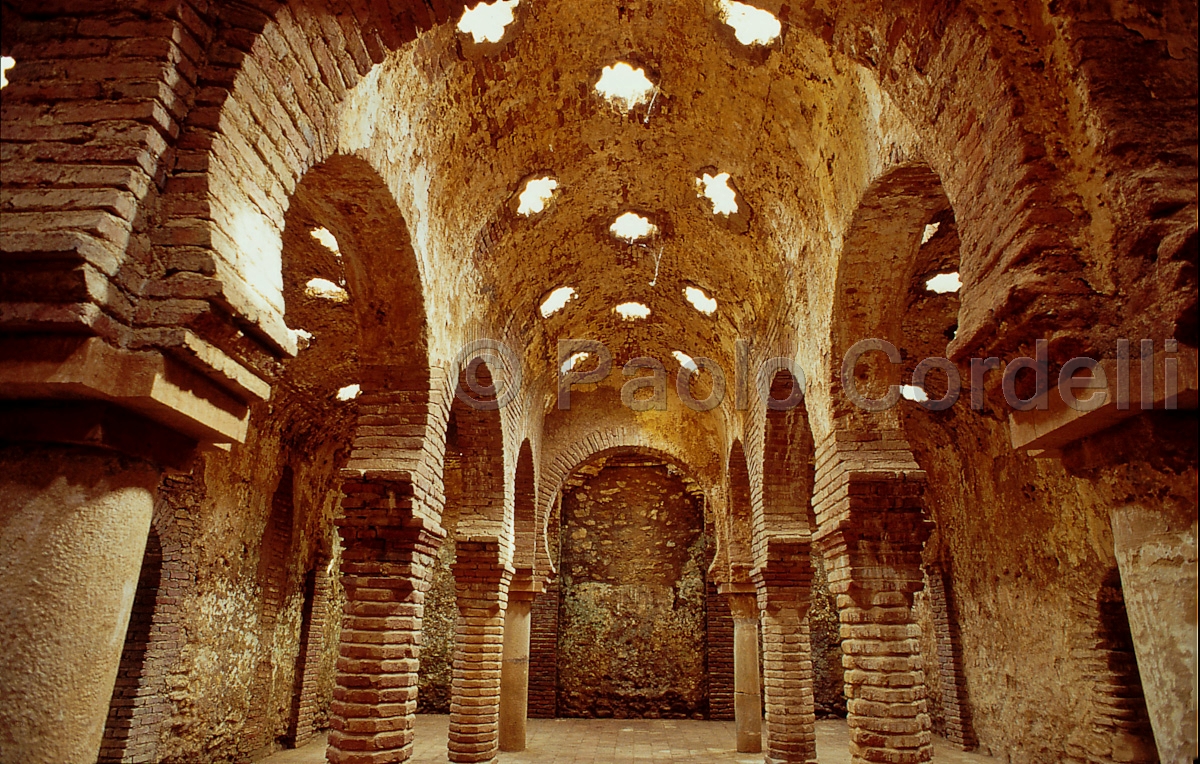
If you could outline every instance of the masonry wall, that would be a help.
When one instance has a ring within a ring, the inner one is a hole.
[[[1109,458],[1127,465],[1102,481],[1070,459],[1035,459],[1010,451],[1004,423],[961,407],[936,415],[907,406],[906,426],[918,460],[930,477],[925,496],[935,528],[924,553],[927,578],[943,570],[942,594],[951,607],[941,612],[937,588],[931,585],[916,603],[925,636],[922,641],[935,728],[952,734],[955,680],[960,681],[972,731],[982,752],[1027,762],[1151,762],[1157,759],[1121,597],[1108,512],[1114,506],[1152,494],[1163,512],[1195,512],[1195,417],[1163,417],[1154,433],[1148,419],[1107,435]],[[1164,448],[1146,461],[1137,444],[1159,442]]]
[[[591,717],[704,718],[708,711],[705,629],[707,538],[703,532],[703,509],[666,466],[627,466],[610,462],[601,472],[564,494],[562,511],[561,584],[557,672],[557,711],[560,716]]]
[[[451,567],[455,559],[455,543],[449,537],[441,547],[436,558],[431,587],[426,595],[422,627],[422,639],[418,688],[418,713],[449,714],[450,708],[454,641],[458,615],[454,578]]]
[[[708,582],[706,589],[706,619],[708,658],[709,704],[709,718],[713,720],[731,720],[735,719],[734,702],[734,673],[733,620],[726,597],[720,594],[716,582]]]
[[[829,591],[824,561],[815,549],[812,558],[813,570],[812,597],[809,616],[810,640],[813,664],[814,700],[815,714],[818,719],[825,718],[845,717],[847,712],[844,691],[840,626],[836,600]]]
[[[334,476],[340,457],[336,439],[314,440],[283,416],[261,427],[257,418],[244,445],[199,452],[187,470],[164,477],[153,522],[152,539],[139,585],[100,761],[145,760],[171,762],[246,760],[291,744],[297,737],[327,728],[344,596],[337,577],[338,548],[333,542]],[[335,414],[327,434],[338,432]]]
[[[531,614],[530,659],[529,675],[528,714],[529,718],[554,718],[557,714],[557,651],[559,602],[560,592],[559,583],[556,579],[547,583],[545,591],[537,595],[534,601]]]

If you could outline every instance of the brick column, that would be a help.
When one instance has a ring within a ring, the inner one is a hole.
[[[737,741],[737,751],[743,753],[756,753],[762,751],[762,698],[760,684],[758,610],[754,587],[750,584],[723,584],[721,590],[727,597],[734,624],[733,655],[734,659],[734,706]]]
[[[529,575],[522,575],[510,585],[504,625],[499,714],[499,744],[501,750],[517,752],[525,750],[529,697],[529,686],[531,615],[534,598],[543,588],[541,582],[532,580]]]
[[[836,491],[844,510],[839,520],[822,526],[816,540],[828,565],[830,589],[838,598],[852,760],[855,764],[882,761],[905,764],[928,761],[932,759],[931,726],[926,704],[923,664],[919,648],[920,629],[912,613],[913,595],[922,588],[921,551],[931,525],[922,517],[922,479],[900,472],[844,472]]]
[[[445,532],[437,525],[413,515],[413,485],[405,473],[368,473],[348,479],[343,486],[343,516],[337,521],[343,540],[341,578],[346,595],[327,757],[332,764],[388,764],[407,760],[412,756],[413,723],[416,706],[420,636],[424,597],[430,582],[430,569]]]
[[[498,539],[464,539],[456,542],[457,559],[453,567],[459,613],[455,641],[449,738],[449,759],[453,762],[491,762],[498,754],[498,731],[504,621],[513,569],[500,561],[500,544]]]
[[[763,665],[767,736],[766,764],[812,764],[816,763],[815,720],[812,661],[808,619],[812,586],[811,544],[808,538],[769,539],[766,565],[753,569],[751,577],[756,586],[763,633]]]

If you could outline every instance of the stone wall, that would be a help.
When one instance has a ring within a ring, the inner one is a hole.
[[[923,624],[923,654],[935,728],[955,736],[954,703],[961,704],[969,715],[966,740],[973,731],[981,751],[1031,762],[1156,762],[1157,756],[1131,646],[1114,554],[1108,509],[1153,489],[1163,510],[1195,502],[1195,471],[1182,465],[1189,437],[1186,420],[1176,425],[1179,450],[1171,463],[1171,449],[1152,466],[1130,469],[1122,480],[1091,483],[1058,460],[1035,459],[1010,452],[1005,425],[986,415],[956,411],[932,414],[907,406],[906,425],[918,459],[928,472],[926,497],[935,528],[924,550],[926,577],[945,571],[941,586],[929,585],[916,605]],[[1110,459],[1151,440],[1170,443],[1164,432],[1151,436],[1131,424]]]
[[[449,537],[443,544],[436,557],[430,590],[426,595],[422,629],[418,699],[418,713],[448,714],[450,710],[453,652],[458,615],[454,576],[451,568],[455,558],[455,543]]]
[[[610,461],[600,473],[564,495],[562,514],[561,600],[558,651],[558,712],[559,716],[704,718],[708,710],[706,666],[705,592],[706,544],[701,507],[665,466],[624,465]]]
[[[334,476],[340,457],[337,439],[311,440],[283,419],[252,429],[246,445],[200,452],[187,470],[163,477],[151,533],[99,760],[107,762],[143,760],[181,762],[247,759],[292,743],[328,726],[344,596],[337,575],[339,549],[333,541],[332,518],[336,500]],[[335,435],[337,415],[328,420]]]
[[[813,570],[812,601],[809,613],[809,622],[813,669],[815,715],[819,718],[844,717],[846,713],[846,703],[843,687],[842,651],[836,602],[829,590],[824,561],[814,550],[812,558]]]

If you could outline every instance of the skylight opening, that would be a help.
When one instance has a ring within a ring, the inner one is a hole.
[[[905,399],[916,402],[927,402],[929,398],[925,390],[920,387],[909,385],[902,385],[900,389],[901,395]]]
[[[298,350],[302,350],[306,349],[311,345],[314,335],[310,332],[303,329],[293,329],[289,328],[288,333],[297,346]]]
[[[330,251],[340,258],[341,256],[340,249],[337,241],[333,234],[326,228],[321,227],[310,230],[310,235]]]
[[[6,76],[6,72],[14,67],[16,63],[14,57],[4,56],[0,56],[0,89],[6,86],[9,82]]]
[[[738,212],[738,205],[736,199],[736,192],[728,184],[730,173],[720,173],[715,176],[706,173],[696,179],[699,194],[709,199],[713,207],[713,214],[729,215]]]
[[[339,401],[347,401],[352,400],[358,397],[361,391],[361,386],[358,384],[352,384],[339,389],[336,396]]]
[[[721,0],[720,6],[724,22],[734,29],[737,40],[744,45],[770,45],[780,36],[782,29],[780,21],[768,11],[733,0]]]
[[[698,366],[692,357],[681,351],[676,350],[672,353],[681,366],[693,372],[698,371]]]
[[[527,217],[544,211],[548,202],[552,199],[555,191],[558,187],[558,182],[552,178],[547,176],[528,180],[519,198],[518,214]]]
[[[711,315],[717,310],[717,301],[702,290],[693,286],[688,286],[683,290],[685,297],[692,305],[698,311],[706,315]]]
[[[958,292],[962,286],[958,272],[947,273],[939,274],[926,281],[926,289],[937,294],[951,293]]]
[[[618,62],[613,65],[604,67],[601,77],[595,86],[596,91],[610,102],[627,111],[649,100],[656,88],[646,75],[642,68],[635,69],[626,62]]]
[[[615,237],[631,243],[654,236],[658,231],[658,227],[647,218],[632,212],[626,212],[617,218],[610,227],[610,231]]]
[[[514,10],[520,0],[497,0],[492,3],[481,2],[474,7],[465,11],[457,26],[460,32],[471,35],[475,43],[497,43],[503,38],[506,27],[514,21]]]
[[[637,320],[647,318],[650,314],[650,309],[646,305],[636,302],[627,302],[616,306],[614,310],[620,315],[623,320]]]
[[[343,303],[349,301],[349,296],[345,289],[330,281],[320,278],[314,278],[307,281],[305,292],[308,296],[324,299],[328,299],[339,303]]]
[[[580,364],[589,357],[590,354],[585,352],[579,352],[572,355],[561,366],[560,373],[565,374],[575,369]]]
[[[576,294],[574,288],[570,287],[559,287],[551,292],[541,304],[539,309],[542,317],[547,318],[564,307]]]
[[[929,242],[937,233],[940,227],[940,222],[935,222],[929,224],[924,227],[921,244],[923,245]]]

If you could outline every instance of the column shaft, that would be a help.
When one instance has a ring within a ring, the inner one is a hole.
[[[155,467],[101,450],[53,446],[0,449],[0,584],[0,632],[7,643],[0,657],[0,761],[91,764],[98,756],[148,536],[159,473]]]
[[[525,750],[528,704],[531,612],[533,603],[531,591],[527,597],[514,597],[515,592],[511,592],[505,616],[499,714],[499,750],[516,752]]]
[[[1143,691],[1159,755],[1163,762],[1191,762],[1197,757],[1197,634],[1196,611],[1197,571],[1197,526],[1195,518],[1175,518],[1165,511],[1129,506],[1114,510],[1111,516],[1116,555]]]
[[[361,480],[348,480],[343,486],[343,517],[338,521],[343,540],[341,578],[346,595],[327,756],[331,764],[390,764],[411,758],[424,597],[429,585],[430,569],[443,536],[440,527],[412,516],[412,485],[405,480],[370,479],[369,475]]]
[[[456,631],[453,665],[449,744],[450,762],[491,762],[498,754],[500,689],[505,612],[513,568],[500,562],[498,541],[457,541],[454,569],[459,615]]]
[[[745,586],[746,591],[732,591],[727,594],[734,623],[734,709],[738,752],[755,753],[762,751],[762,698],[760,684],[759,643],[759,624],[757,603],[751,587]]]
[[[830,568],[830,589],[837,597],[841,627],[845,689],[851,738],[850,748],[854,764],[883,761],[899,764],[915,764],[932,759],[931,721],[927,711],[919,628],[912,611],[912,595],[922,587],[921,550],[929,530],[919,510],[903,511],[912,486],[897,480],[895,486],[881,481],[866,488],[881,501],[891,492],[899,494],[896,511],[855,512],[819,540]]]
[[[763,669],[766,716],[768,764],[816,764],[815,721],[812,662],[808,617],[811,600],[811,546],[807,537],[769,539],[767,546],[767,563],[753,571],[763,632]]]

